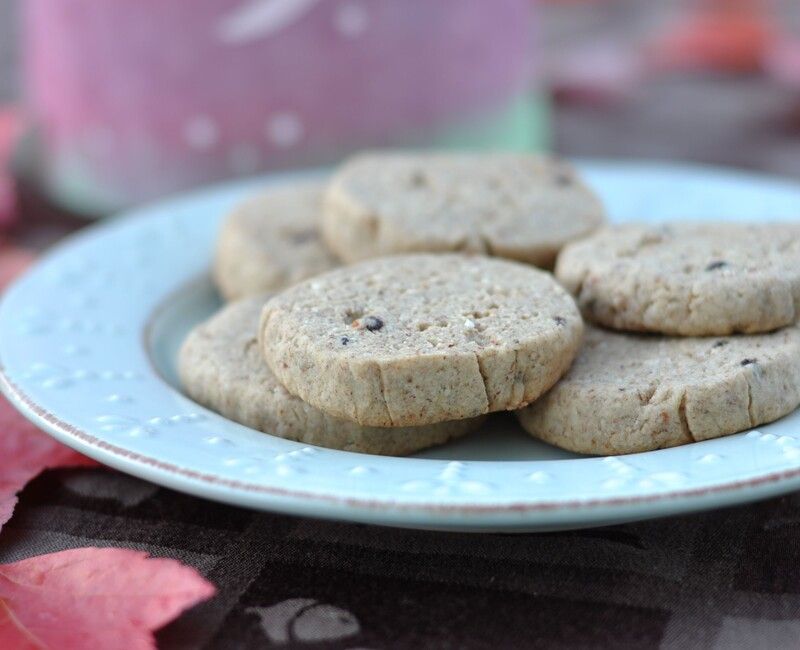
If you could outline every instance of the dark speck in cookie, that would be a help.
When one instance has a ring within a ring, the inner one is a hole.
[[[350,343],[350,339],[346,336],[342,336],[340,339],[341,344],[344,346],[348,345]]]
[[[304,230],[295,232],[290,235],[291,240],[293,243],[298,245],[307,243],[312,241],[316,241],[319,237],[318,232],[314,229],[308,229]]]
[[[758,361],[757,360],[753,358],[744,358],[740,363],[741,366],[746,366],[754,364]]]
[[[727,262],[723,260],[718,260],[712,262],[705,267],[705,271],[712,271],[724,268],[728,266]]]
[[[383,320],[377,317],[373,316],[366,316],[362,321],[363,327],[369,331],[377,331],[381,329],[384,325]]]
[[[413,187],[422,187],[426,185],[427,181],[426,177],[421,171],[417,171],[412,174],[410,181]]]
[[[563,187],[570,186],[573,182],[573,178],[571,174],[563,170],[557,170],[554,177],[555,182],[558,186]]]
[[[729,342],[725,340],[719,340],[714,343],[712,347],[714,348],[718,348],[726,346]]]
[[[553,319],[557,325],[561,326],[565,326],[567,322],[567,321],[564,317],[560,316],[555,316]]]

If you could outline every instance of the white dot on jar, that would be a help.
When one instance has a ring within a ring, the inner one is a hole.
[[[266,126],[266,137],[270,143],[280,148],[288,148],[293,146],[299,142],[304,134],[304,127],[299,117],[295,113],[289,112],[282,112],[274,114],[268,118]]]
[[[205,115],[196,115],[189,119],[183,126],[183,136],[188,145],[193,149],[200,150],[204,150],[213,146],[217,143],[219,136],[218,128],[215,122],[209,117]]]
[[[350,1],[342,4],[337,8],[334,18],[334,23],[335,27],[340,34],[348,38],[355,38],[364,32],[368,26],[369,18],[366,8],[361,2]]]
[[[239,144],[232,147],[228,155],[228,163],[232,172],[238,174],[244,174],[251,173],[257,170],[260,165],[260,155],[259,151],[255,146],[248,144]]]

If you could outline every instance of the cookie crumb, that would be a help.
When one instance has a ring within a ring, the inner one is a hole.
[[[467,329],[475,329],[476,325],[475,324],[472,320],[468,319],[467,318],[464,322],[464,328]]]
[[[723,260],[718,260],[712,262],[705,267],[705,271],[711,271],[720,269],[728,266],[727,262]]]
[[[751,365],[756,363],[758,361],[754,358],[744,358],[740,363],[741,366],[746,366]]]

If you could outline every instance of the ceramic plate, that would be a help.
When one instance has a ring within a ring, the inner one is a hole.
[[[509,416],[499,416],[473,436],[410,458],[391,458],[336,451],[290,442],[237,425],[183,397],[174,372],[177,348],[187,331],[221,304],[207,276],[220,215],[263,183],[285,183],[293,177],[276,175],[259,181],[230,184],[141,209],[86,230],[60,245],[8,290],[0,307],[0,356],[3,392],[25,415],[62,442],[107,465],[173,489],[236,505],[303,515],[407,527],[485,531],[539,530],[600,525],[741,503],[800,488],[800,412],[750,432],[682,447],[622,457],[584,458],[541,444],[524,435]],[[615,221],[638,219],[662,221],[678,218],[797,219],[800,185],[756,176],[697,167],[597,162],[581,165],[589,180],[604,198]]]

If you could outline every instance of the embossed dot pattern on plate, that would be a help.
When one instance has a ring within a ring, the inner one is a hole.
[[[390,524],[448,528],[530,529],[579,526],[732,503],[800,487],[800,417],[797,413],[754,431],[685,447],[623,457],[585,458],[558,452],[519,433],[495,433],[490,423],[481,434],[413,458],[387,458],[323,449],[258,433],[210,412],[180,394],[173,357],[187,328],[210,314],[219,304],[207,276],[219,220],[229,207],[265,183],[261,179],[206,191],[144,209],[85,231],[56,249],[8,291],[0,307],[0,356],[3,388],[11,398],[58,438],[101,460],[138,476],[207,497],[253,507]],[[726,213],[732,218],[796,218],[800,189],[792,184],[736,173],[653,165],[589,164],[585,170],[617,221],[646,217],[658,222],[689,214],[712,219]]]

